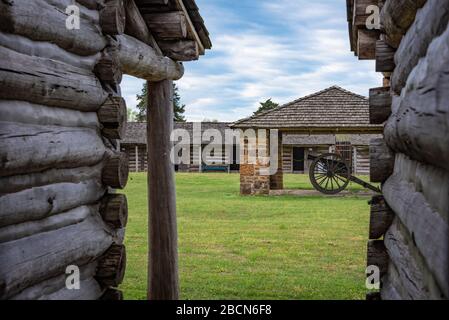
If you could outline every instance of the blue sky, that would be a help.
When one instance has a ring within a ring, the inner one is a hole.
[[[374,61],[359,61],[349,49],[345,0],[233,0],[196,0],[211,35],[213,48],[197,61],[185,63],[185,76],[177,82],[183,103],[186,104],[186,118],[190,121],[199,121],[216,119],[220,121],[234,121],[251,115],[258,107],[259,102],[271,98],[276,102],[282,104],[334,85],[338,85],[367,97],[369,88],[381,86],[381,76],[374,73]],[[143,81],[126,76],[122,83],[122,92],[127,102],[128,107],[134,108],[136,104],[135,95],[140,92]]]

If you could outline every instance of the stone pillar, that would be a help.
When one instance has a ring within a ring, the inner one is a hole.
[[[282,143],[282,134],[283,133],[279,132],[278,137],[278,149],[277,147],[278,153],[277,151],[278,157],[278,169],[276,173],[274,175],[270,176],[270,189],[273,190],[284,190],[283,179],[282,158],[283,154],[282,153],[283,148]],[[271,157],[272,161],[274,161],[273,157]]]
[[[241,195],[268,195],[270,190],[270,176],[261,174],[261,170],[267,169],[269,167],[265,164],[261,163],[260,155],[262,151],[265,152],[265,148],[269,149],[269,134],[267,131],[267,136],[265,141],[257,141],[257,146],[251,146],[245,138],[246,137],[241,137],[241,143],[243,146],[243,152],[241,153],[240,178],[240,191]],[[256,148],[255,153],[257,161],[251,161],[249,155],[252,150],[251,148]],[[258,145],[261,150],[257,149]]]

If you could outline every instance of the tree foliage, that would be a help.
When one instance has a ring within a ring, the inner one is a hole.
[[[257,115],[263,112],[271,110],[275,108],[279,107],[279,104],[272,101],[272,99],[270,98],[264,102],[260,102],[260,106],[258,110],[255,113],[254,111],[254,115]]]
[[[137,122],[146,122],[147,102],[147,98],[148,90],[147,83],[145,82],[142,89],[140,94],[137,94],[137,99],[138,103],[136,107],[137,109],[137,114],[134,116]],[[174,121],[179,122],[185,122],[186,120],[184,115],[185,111],[185,105],[181,103],[181,99],[177,85],[173,82],[173,90],[174,94],[173,99],[174,117]]]

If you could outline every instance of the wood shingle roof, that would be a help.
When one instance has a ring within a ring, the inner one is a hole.
[[[363,128],[382,131],[382,127],[370,125],[369,118],[369,103],[367,98],[349,91],[337,86],[333,86],[326,89],[310,95],[301,98],[274,109],[236,122],[230,126],[234,128],[260,128],[302,130],[318,128],[327,129],[359,129]]]

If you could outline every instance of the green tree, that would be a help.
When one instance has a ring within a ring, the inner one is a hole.
[[[260,114],[260,113],[271,110],[275,108],[279,107],[279,104],[272,101],[272,99],[270,98],[264,102],[260,102],[260,106],[258,110],[255,113],[254,111],[254,115]]]
[[[138,103],[136,107],[137,109],[137,113],[135,117],[138,122],[146,122],[147,100],[147,94],[148,92],[147,83],[145,82],[142,89],[140,94],[137,95],[137,99]],[[173,99],[174,117],[174,121],[179,122],[185,122],[186,120],[184,116],[185,110],[185,105],[181,103],[181,99],[177,85],[173,82],[173,90],[174,94]]]

